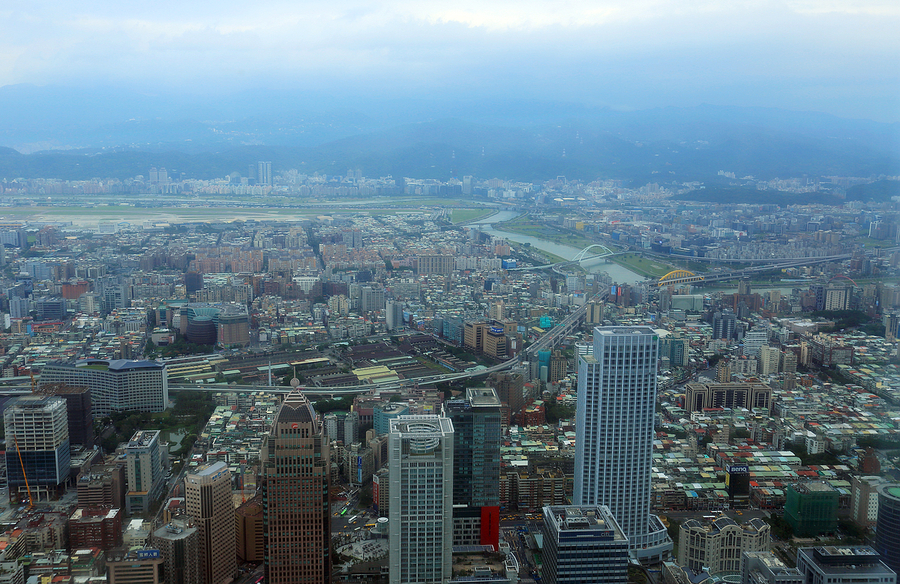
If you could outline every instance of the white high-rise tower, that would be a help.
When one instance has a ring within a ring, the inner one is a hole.
[[[434,415],[408,415],[391,419],[389,434],[389,562],[389,584],[442,584],[452,577],[451,567],[453,536],[453,492],[454,430],[450,418]]]
[[[651,488],[651,469],[655,404],[656,400],[659,335],[653,328],[645,326],[595,327],[593,354],[579,356],[576,420],[577,443],[573,502],[577,505],[604,505],[608,506],[628,538],[633,556],[651,562],[668,556],[673,545],[659,519],[650,514]]]

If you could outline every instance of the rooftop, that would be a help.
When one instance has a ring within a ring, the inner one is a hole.
[[[128,444],[128,448],[149,446],[153,440],[159,436],[160,431],[156,430],[149,430],[145,431],[138,431],[133,435]]]
[[[813,548],[801,548],[798,553],[798,565],[801,557],[805,557],[821,569],[833,573],[865,572],[869,573],[892,572],[882,561],[879,553],[869,546],[822,546]]]
[[[621,326],[613,326],[609,327],[595,327],[594,331],[596,334],[607,335],[658,335],[657,331],[653,328],[648,326],[629,326],[625,327]]]
[[[288,394],[283,403],[276,417],[276,424],[297,423],[310,423],[316,420],[315,412],[312,405],[303,393],[299,390],[295,390]]]
[[[501,406],[500,401],[495,390],[491,388],[472,388],[467,389],[466,396],[469,402],[475,407],[480,407]]]
[[[813,482],[806,482],[795,485],[797,492],[804,493],[808,493],[817,492],[821,493],[828,492],[833,492],[836,490],[830,485],[823,481],[815,481]]]
[[[209,463],[203,465],[199,467],[193,472],[191,474],[202,477],[213,475],[228,468],[227,463],[218,460],[217,462]]]
[[[604,506],[573,506],[553,506],[544,508],[544,517],[550,521],[559,532],[568,531],[598,531],[613,532],[613,539],[626,540],[625,536],[608,507]]]

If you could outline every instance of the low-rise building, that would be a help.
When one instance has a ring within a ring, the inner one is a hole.
[[[741,584],[804,584],[803,576],[797,568],[791,568],[787,566],[770,551],[758,551],[754,552],[743,552],[741,558]]]
[[[741,553],[746,552],[769,551],[770,525],[760,519],[753,519],[745,524],[739,524],[732,519],[723,516],[709,523],[703,523],[695,519],[687,520],[681,525],[677,560],[679,565],[689,568],[695,572],[707,571],[712,575],[727,572],[735,573],[741,569]]]

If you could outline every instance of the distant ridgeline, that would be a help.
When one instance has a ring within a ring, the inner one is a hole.
[[[854,186],[847,189],[846,200],[852,200],[882,202],[887,202],[893,197],[900,197],[900,181],[881,180],[868,184]]]
[[[751,188],[711,186],[700,190],[695,190],[672,197],[677,200],[725,204],[744,203],[748,204],[769,205],[773,204],[782,206],[812,204],[840,205],[844,200],[836,196],[822,192],[804,193],[797,193],[769,190],[759,190]]]
[[[635,112],[585,111],[549,124],[546,119],[517,125],[438,118],[384,127],[346,122],[336,133],[286,122],[256,136],[255,120],[230,123],[228,132],[219,132],[205,122],[176,123],[172,122],[113,123],[101,131],[91,126],[69,128],[65,135],[59,127],[33,128],[27,135],[0,124],[0,145],[21,144],[24,152],[45,144],[91,145],[87,148],[60,149],[26,154],[0,146],[0,179],[43,178],[70,180],[127,179],[146,174],[151,167],[166,167],[171,179],[220,179],[231,174],[246,175],[250,162],[271,161],[274,177],[295,168],[300,174],[343,175],[348,168],[360,169],[363,177],[404,177],[445,180],[466,176],[536,182],[563,176],[570,180],[619,179],[640,187],[649,183],[664,185],[697,181],[710,186],[723,170],[736,177],[751,175],[761,181],[802,177],[875,177],[900,175],[900,153],[896,150],[900,125],[840,119],[820,114],[706,106],[702,108],[672,108]],[[884,200],[897,184],[857,188],[853,198]],[[705,193],[690,196],[686,200],[710,201],[737,193],[707,188]],[[754,202],[783,202],[784,194],[752,191]],[[235,132],[243,136],[247,132],[259,145],[243,145],[234,139]],[[795,202],[828,202],[819,196],[794,195]],[[0,99],[0,119],[4,115]]]

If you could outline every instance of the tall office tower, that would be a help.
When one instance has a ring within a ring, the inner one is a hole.
[[[148,511],[154,502],[162,496],[165,487],[164,458],[167,454],[159,443],[160,431],[138,431],[132,436],[125,449],[127,485],[126,499],[126,511],[129,515]]]
[[[294,390],[284,400],[260,452],[261,477],[263,488],[263,501],[266,580],[268,584],[320,584],[331,580],[331,518],[329,506],[330,464],[329,446],[312,405],[299,390]]]
[[[151,536],[151,545],[159,550],[164,562],[165,584],[203,584],[203,575],[198,557],[202,558],[199,532],[191,517],[181,516],[174,518],[168,523],[154,531]]]
[[[243,503],[236,509],[236,546],[237,556],[241,561],[259,564],[264,561],[265,551],[265,543],[263,521],[263,508],[261,494]]]
[[[726,309],[721,312],[716,312],[713,317],[713,339],[733,339],[735,334],[737,318],[734,312],[730,309]]]
[[[389,551],[389,584],[440,584],[451,579],[452,553],[453,454],[453,426],[450,418],[434,415],[402,416],[391,421],[389,436]]]
[[[385,328],[389,331],[394,331],[403,327],[402,315],[403,303],[391,299],[387,299],[385,305]]]
[[[516,420],[524,407],[524,377],[521,373],[515,372],[497,372],[491,374],[488,379],[488,384],[492,387],[496,389],[498,396],[506,411],[504,415],[504,425],[509,426],[512,420]]]
[[[21,297],[12,295],[14,296],[8,296],[9,299],[10,313],[11,318],[25,318],[29,316],[30,306],[31,303],[27,297]]]
[[[825,305],[824,310],[845,310],[850,308],[853,292],[852,286],[845,286],[837,284],[828,284],[825,293]]]
[[[754,329],[746,333],[743,339],[743,355],[752,358],[758,358],[762,347],[768,344],[769,334],[768,330],[760,328],[754,328]]]
[[[851,482],[851,520],[860,527],[871,528],[876,526],[878,515],[878,488],[887,481],[879,476],[853,476]]]
[[[764,344],[759,350],[759,368],[758,368],[760,375],[766,375],[777,374],[781,359],[781,351],[776,347],[772,347]]]
[[[272,185],[272,163],[269,161],[261,161],[257,163],[257,184],[266,185]]]
[[[200,549],[199,560],[203,584],[219,584],[230,580],[236,571],[236,548],[234,507],[231,495],[231,474],[225,462],[219,461],[198,467],[196,471],[188,473],[185,478],[186,513],[192,517],[200,535]]]
[[[462,193],[465,195],[473,195],[473,176],[463,176]]]
[[[42,385],[39,393],[59,397],[66,401],[70,444],[80,444],[86,449],[92,449],[94,445],[94,435],[91,391],[88,387],[63,384]]]
[[[360,308],[361,312],[368,312],[381,310],[385,310],[385,289],[379,286],[363,286],[361,289],[361,293]]]
[[[897,341],[900,331],[900,313],[893,311],[884,313],[883,322],[885,326],[885,337],[886,341],[891,342]]]
[[[568,506],[544,506],[543,511],[543,553],[542,580],[548,584],[582,584],[591,582],[616,583],[628,583],[629,542],[607,506]]]
[[[34,500],[48,500],[58,495],[68,478],[71,457],[67,417],[66,402],[58,397],[26,395],[9,402],[3,413],[6,442],[6,465],[10,500],[19,501],[30,495]]]
[[[203,288],[203,275],[197,272],[187,272],[184,276],[184,281],[186,294],[189,296],[195,292]]]
[[[813,294],[815,299],[815,303],[814,310],[819,311],[824,310],[825,308],[826,288],[824,284],[814,284],[809,287],[809,291]]]
[[[495,390],[488,388],[470,389],[466,391],[466,398],[450,400],[447,404],[447,414],[453,423],[454,437],[453,489],[453,533],[454,545],[492,545],[496,550],[499,545],[499,506],[501,415],[501,405]]]
[[[344,429],[343,434],[344,445],[348,447],[352,444],[359,441],[359,411],[349,411],[344,418],[343,425]]]
[[[593,355],[579,357],[576,420],[577,447],[576,452],[573,502],[577,505],[607,505],[629,540],[632,552],[641,561],[656,561],[669,556],[673,545],[659,519],[650,514],[651,467],[654,415],[657,389],[658,333],[648,326],[622,327],[595,327]]]
[[[878,489],[878,507],[876,527],[875,549],[881,554],[883,562],[900,575],[900,483],[889,483],[881,485]]]

